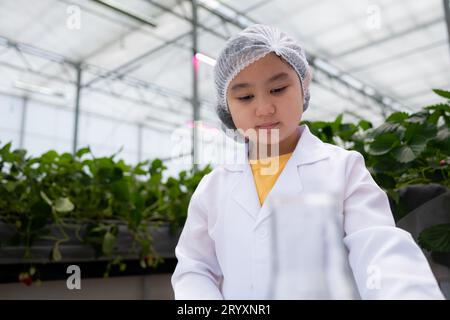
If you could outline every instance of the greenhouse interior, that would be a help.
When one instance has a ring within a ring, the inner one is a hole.
[[[92,299],[163,300],[186,299],[450,299],[450,0],[337,0],[247,0],[1,0],[0,5],[0,279],[0,299]],[[269,177],[257,174],[249,152],[245,164],[227,164],[227,147],[244,151],[254,143],[261,143],[266,130],[280,139],[268,148],[283,166]],[[283,69],[287,78],[272,82],[287,85],[267,91],[270,72]],[[229,120],[236,129],[255,129],[259,136],[246,136],[248,131],[230,130]]]

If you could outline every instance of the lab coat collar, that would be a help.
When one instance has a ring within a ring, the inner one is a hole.
[[[254,183],[252,170],[248,162],[248,153],[247,156],[247,163],[240,165],[228,165],[225,169],[236,172],[241,172],[242,176],[238,178],[231,193],[233,198],[245,211],[250,217],[256,221],[255,227],[270,215],[273,211],[270,207],[270,199],[276,195],[280,195],[284,194],[291,195],[300,193],[303,188],[299,174],[298,167],[306,164],[310,164],[330,157],[323,142],[321,141],[311,133],[306,125],[300,126],[301,136],[293,152],[284,169],[278,178],[275,184],[265,200],[262,207],[261,206],[257,194],[256,187]]]
[[[328,157],[327,151],[325,147],[323,142],[311,133],[307,125],[301,125],[300,128],[301,132],[301,136],[294,150],[289,162],[293,162],[297,165],[302,165],[312,163],[323,159]],[[245,158],[245,162],[242,164],[225,164],[224,168],[229,171],[245,171],[249,167],[248,154],[248,144],[246,144]]]

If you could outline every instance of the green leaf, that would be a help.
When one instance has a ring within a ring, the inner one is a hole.
[[[384,134],[377,136],[374,141],[370,144],[368,151],[369,154],[374,155],[383,155],[387,153],[392,150],[395,146],[399,144],[399,140],[398,136],[393,133],[384,133]]]
[[[30,206],[29,212],[30,214],[29,218],[31,221],[30,226],[29,224],[31,230],[35,231],[42,228],[46,226],[48,222],[51,218],[52,212],[51,206],[46,202],[40,199],[39,200],[39,201]]]
[[[364,130],[365,131],[373,127],[372,123],[366,120],[360,120],[358,124],[358,126]]]
[[[125,160],[120,160],[116,165],[116,167],[120,169],[123,172],[129,172],[131,168],[132,167],[128,165],[123,161]]]
[[[396,183],[394,178],[391,176],[384,173],[379,173],[374,176],[374,177],[376,181],[379,185],[385,189],[391,189],[395,188]]]
[[[52,257],[53,261],[59,261],[63,258],[62,257],[59,247],[59,241],[56,241],[54,245],[52,251]]]
[[[338,115],[333,123],[331,123],[331,127],[333,131],[334,132],[335,132],[339,131],[340,125],[341,127],[343,116],[342,112],[341,114]]]
[[[394,151],[394,156],[399,162],[403,163],[407,163],[412,161],[416,159],[425,149],[428,141],[425,137],[420,135],[417,135],[412,137],[411,141],[407,144],[402,146]]]
[[[59,163],[62,164],[67,164],[73,161],[73,156],[69,153],[63,153],[59,158]]]
[[[378,127],[368,131],[368,137],[376,138],[377,136],[382,135],[386,133],[392,133],[396,134],[399,138],[402,138],[405,130],[400,124],[396,123],[385,122]]]
[[[138,175],[146,175],[147,172],[144,170],[139,166],[136,167],[132,170],[133,174]]]
[[[54,162],[54,160],[58,157],[58,153],[56,151],[52,150],[49,151],[41,155],[41,162],[46,164],[50,164],[50,163]]]
[[[113,168],[112,176],[111,177],[111,181],[116,181],[121,180],[124,176],[123,172],[125,172],[119,167],[117,166]]]
[[[163,164],[162,160],[158,159],[154,159],[151,164],[151,166],[149,170],[150,174],[153,175],[159,173],[160,173],[166,168]]]
[[[441,112],[439,111],[433,111],[429,116],[427,120],[427,123],[432,124],[430,125],[436,126],[438,122],[441,115]]]
[[[15,181],[9,181],[5,183],[5,189],[9,192],[13,192],[17,185],[17,182]]]
[[[428,111],[424,110],[412,114],[408,119],[404,120],[410,123],[425,123],[429,115]]]
[[[59,198],[55,200],[54,206],[53,206],[56,211],[59,212],[63,213],[72,211],[74,209],[74,205],[70,200],[69,198],[65,197],[63,198]]]
[[[426,140],[426,141],[436,136],[437,131],[435,125],[430,124],[425,122],[421,124],[417,123],[412,123],[408,125],[405,132],[404,139],[407,143],[408,142],[417,138],[418,137],[420,137]]]
[[[427,228],[421,232],[419,236],[418,241],[421,247],[429,251],[440,252],[450,252],[450,224],[438,224],[440,225],[435,225]]]
[[[49,206],[53,206],[53,202],[51,200],[42,190],[40,193],[40,194],[43,200],[44,199],[46,201]]]
[[[102,247],[104,255],[110,255],[112,252],[116,241],[116,237],[110,232],[106,232],[104,236]]]
[[[410,147],[416,156],[418,156],[425,150],[427,143],[428,139],[424,136],[420,135],[416,135],[418,136],[413,137],[409,144]]]
[[[135,210],[131,210],[130,215],[131,222],[136,226],[138,226],[140,223],[142,219],[142,216],[139,210],[133,209]]]
[[[439,89],[433,89],[433,92],[440,96],[444,98],[450,99],[450,92],[445,90]]]
[[[302,120],[300,123],[301,125],[304,124],[308,126],[310,130],[313,134],[318,135],[319,131],[326,125],[328,124],[328,122],[320,121],[311,122],[311,121]]]
[[[450,139],[450,132],[449,128],[445,126],[445,127],[440,128],[436,136],[436,140],[441,141],[445,141],[449,139]]]
[[[2,157],[3,158],[10,153],[10,149],[12,144],[13,143],[9,142],[0,149],[0,154]]]
[[[79,149],[76,153],[76,157],[79,158],[80,158],[84,155],[90,153],[91,151],[89,147],[87,147]]]
[[[410,162],[417,158],[411,147],[407,146],[402,146],[394,152],[394,156],[399,162],[404,163]]]
[[[130,190],[128,185],[127,182],[122,180],[123,181],[117,181],[113,183],[111,190],[114,196],[117,200],[122,201],[124,202],[129,200],[130,198]]]
[[[21,162],[25,159],[25,156],[27,152],[25,151],[27,150],[21,149],[16,149],[18,150],[14,150],[13,153],[15,156],[16,161]]]
[[[404,112],[393,112],[386,120],[387,122],[394,123],[403,123],[403,121],[409,117],[408,113]]]
[[[337,135],[344,141],[350,141],[352,140],[352,136],[358,131],[358,128],[353,124],[342,124],[340,129],[341,130],[337,132]]]
[[[425,110],[434,111],[438,111],[443,114],[448,113],[450,112],[450,104],[446,103],[440,103],[436,104],[430,105],[424,108]]]

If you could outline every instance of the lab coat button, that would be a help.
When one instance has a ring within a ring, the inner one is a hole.
[[[264,238],[267,237],[268,233],[268,229],[266,228],[261,228],[258,233],[259,233],[260,238]]]

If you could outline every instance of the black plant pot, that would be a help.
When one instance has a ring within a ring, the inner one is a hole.
[[[399,190],[400,200],[404,205],[408,213],[397,222],[397,226],[411,233],[416,242],[420,234],[424,229],[434,225],[450,223],[450,189],[438,184],[430,184],[428,185],[412,185]],[[450,268],[450,253],[434,253],[430,256],[436,263],[440,263]]]
[[[31,248],[31,258],[24,259],[25,247],[21,245],[17,246],[7,244],[9,239],[14,235],[15,231],[13,227],[5,223],[0,221],[0,240],[3,245],[0,248],[0,264],[39,263],[49,263],[54,241],[48,240],[39,240],[35,242]],[[98,260],[103,261],[108,259],[105,257],[96,257],[95,252],[91,246],[83,243],[76,237],[75,228],[67,228],[65,230],[69,237],[69,241],[61,243],[60,250],[62,258],[60,262],[78,262]],[[161,258],[175,258],[174,251],[179,237],[180,231],[171,234],[168,223],[159,225],[151,225],[148,230],[153,238],[153,247]],[[118,227],[117,244],[115,253],[119,254],[124,260],[134,260],[139,259],[138,250],[132,252],[132,236],[125,224],[117,223]],[[50,235],[60,235],[58,228],[54,225],[50,225]],[[80,233],[82,234],[86,226],[82,226]]]
[[[450,189],[438,184],[432,184],[428,185],[412,185],[399,190],[400,200],[404,205],[408,213],[397,222],[397,226],[409,232],[417,242],[420,234],[423,230],[434,225],[450,223]],[[450,293],[448,289],[450,285],[450,253],[446,252],[423,252],[428,259],[433,272],[441,286],[448,300],[450,298]]]

